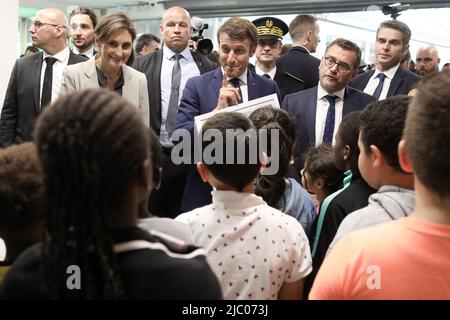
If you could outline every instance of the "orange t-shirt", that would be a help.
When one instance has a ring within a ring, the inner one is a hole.
[[[310,299],[444,299],[450,299],[450,225],[431,224],[414,218],[408,217],[384,224],[356,231],[343,238],[328,255],[319,271],[309,296]]]

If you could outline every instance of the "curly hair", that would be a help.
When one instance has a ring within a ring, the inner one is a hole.
[[[32,143],[25,143],[18,145],[14,145],[4,149],[0,149],[0,224],[2,228],[19,228],[23,226],[32,224],[43,218],[45,202],[45,191],[43,174],[41,165],[37,155],[36,146]]]
[[[46,217],[50,239],[44,248],[44,267],[47,287],[52,298],[110,299],[123,297],[123,283],[116,264],[109,222],[113,214],[129,195],[131,189],[141,178],[143,163],[150,158],[150,144],[148,131],[135,108],[123,98],[115,93],[104,89],[88,89],[63,96],[44,111],[37,121],[34,131],[34,136],[44,171],[48,196],[48,206]],[[66,268],[70,265],[77,265],[83,270],[82,290],[68,291],[66,285]]]

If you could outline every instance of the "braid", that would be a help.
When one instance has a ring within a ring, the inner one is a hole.
[[[271,142],[271,132],[273,128],[279,131],[279,138],[278,142],[279,146],[279,171],[273,175],[258,175],[256,182],[256,188],[255,193],[263,198],[270,206],[275,207],[283,195],[285,190],[286,185],[285,178],[287,174],[295,141],[295,123],[290,115],[282,109],[277,109],[268,107],[259,109],[253,112],[249,117],[254,123],[258,130],[267,130],[268,141]],[[265,150],[269,157],[273,157],[271,153],[272,147],[268,142],[268,150]]]
[[[136,179],[138,171],[149,154],[148,147],[149,143],[145,127],[135,110],[123,98],[106,90],[99,89],[79,91],[62,97],[44,112],[38,120],[34,133],[39,153],[46,175],[46,182],[49,198],[49,203],[46,217],[50,238],[44,251],[45,275],[50,293],[53,298],[68,298],[99,299],[122,298],[124,294],[122,281],[115,259],[109,223],[107,218],[124,197]],[[81,268],[82,290],[68,291],[66,285],[66,268],[74,264]]]

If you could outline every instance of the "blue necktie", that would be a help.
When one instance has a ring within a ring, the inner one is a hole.
[[[383,87],[383,84],[386,77],[386,75],[382,73],[379,73],[377,76],[378,79],[379,77],[379,81],[378,85],[372,95],[378,100],[382,91]]]
[[[332,143],[334,129],[335,117],[335,102],[336,96],[332,96],[328,95],[324,97],[328,100],[329,104],[329,105],[327,113],[322,143],[331,145]]]
[[[243,102],[242,97],[242,93],[240,89],[240,79],[238,78],[234,78],[229,80],[229,82],[232,84],[234,88],[238,88],[239,92],[240,98],[238,101],[239,104]]]

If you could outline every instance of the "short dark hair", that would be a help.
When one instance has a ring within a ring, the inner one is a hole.
[[[249,138],[246,134],[247,130],[252,129],[256,135],[256,129],[252,122],[246,117],[239,113],[233,112],[223,112],[215,115],[208,119],[202,127],[202,153],[214,141],[206,141],[203,136],[208,130],[213,129],[218,130],[223,140],[223,146],[222,158],[218,161],[222,163],[205,164],[214,177],[227,185],[240,191],[257,177],[261,167],[259,153],[256,155],[250,154],[254,149]],[[232,146],[226,144],[230,135],[230,129],[236,133],[236,130],[242,129],[244,134],[233,134]],[[231,151],[231,146],[234,157],[232,165],[225,162],[230,156],[227,157],[227,152]],[[238,154],[242,149],[242,145],[245,152],[245,158],[244,163],[238,163],[238,157],[241,158],[242,154]],[[249,161],[256,156],[256,164]]]
[[[350,156],[347,161],[351,163],[352,170],[358,168],[358,159],[360,151],[358,145],[358,138],[360,127],[360,121],[361,111],[356,111],[347,114],[343,117],[341,122],[339,126],[338,133],[341,139],[344,146],[347,145],[350,147]],[[342,164],[344,161],[342,158]],[[338,167],[342,167],[339,164]]]
[[[334,160],[333,154],[333,150],[331,146],[327,144],[322,144],[318,146],[310,148],[306,153],[304,170],[310,175],[313,180],[316,180],[322,178],[324,182],[324,187],[327,193],[330,194],[338,190],[341,184],[341,178],[340,178],[343,173],[341,170],[336,167]]]
[[[37,47],[33,46],[27,46],[26,50],[25,48],[25,53],[28,51],[35,53],[38,53],[39,51],[39,49]]]
[[[354,52],[356,56],[356,60],[353,66],[356,70],[359,66],[361,61],[361,51],[358,45],[355,43],[349,40],[341,38],[337,38],[332,42],[328,45],[325,52],[327,52],[330,47],[334,45],[338,46],[342,49],[348,51]]]
[[[432,191],[447,199],[450,195],[450,160],[450,93],[449,89],[450,85],[450,71],[443,71],[432,75],[423,80],[417,88],[417,92],[412,101],[407,117],[404,133],[404,139],[406,140],[409,157],[413,167],[415,175],[419,181]]]
[[[227,34],[231,39],[242,40],[249,39],[252,47],[257,47],[257,30],[254,24],[247,20],[242,18],[234,17],[229,19],[218,29],[217,34],[217,39],[220,46],[220,35],[223,33]]]
[[[398,20],[389,20],[382,22],[379,26],[376,35],[378,38],[378,34],[380,30],[380,29],[385,28],[397,30],[401,32],[403,36],[403,46],[404,46],[408,45],[411,37],[411,31],[407,24],[404,23]]]
[[[44,219],[45,192],[44,177],[41,165],[37,155],[36,146],[32,143],[23,143],[25,144],[14,145],[4,149],[0,149],[0,224],[1,228],[19,228],[26,225],[31,225],[40,219]]]
[[[306,32],[310,30],[312,28],[316,29],[317,18],[311,15],[305,14],[300,14],[295,17],[292,21],[289,26],[289,33],[293,41],[295,41],[305,36]]]
[[[406,116],[411,97],[405,96],[393,96],[386,99],[370,103],[361,113],[360,137],[365,149],[366,154],[371,154],[370,146],[375,145],[384,155],[389,166],[400,171],[401,171],[397,153],[398,145],[401,139],[405,124]]]
[[[96,14],[93,10],[89,8],[84,6],[80,6],[72,11],[70,14],[69,19],[69,24],[71,19],[74,15],[81,14],[88,15],[93,25],[94,30],[97,24],[97,18]]]
[[[138,54],[142,50],[144,46],[150,46],[153,40],[159,44],[160,42],[160,38],[150,33],[146,33],[139,36],[136,41],[135,49]]]

